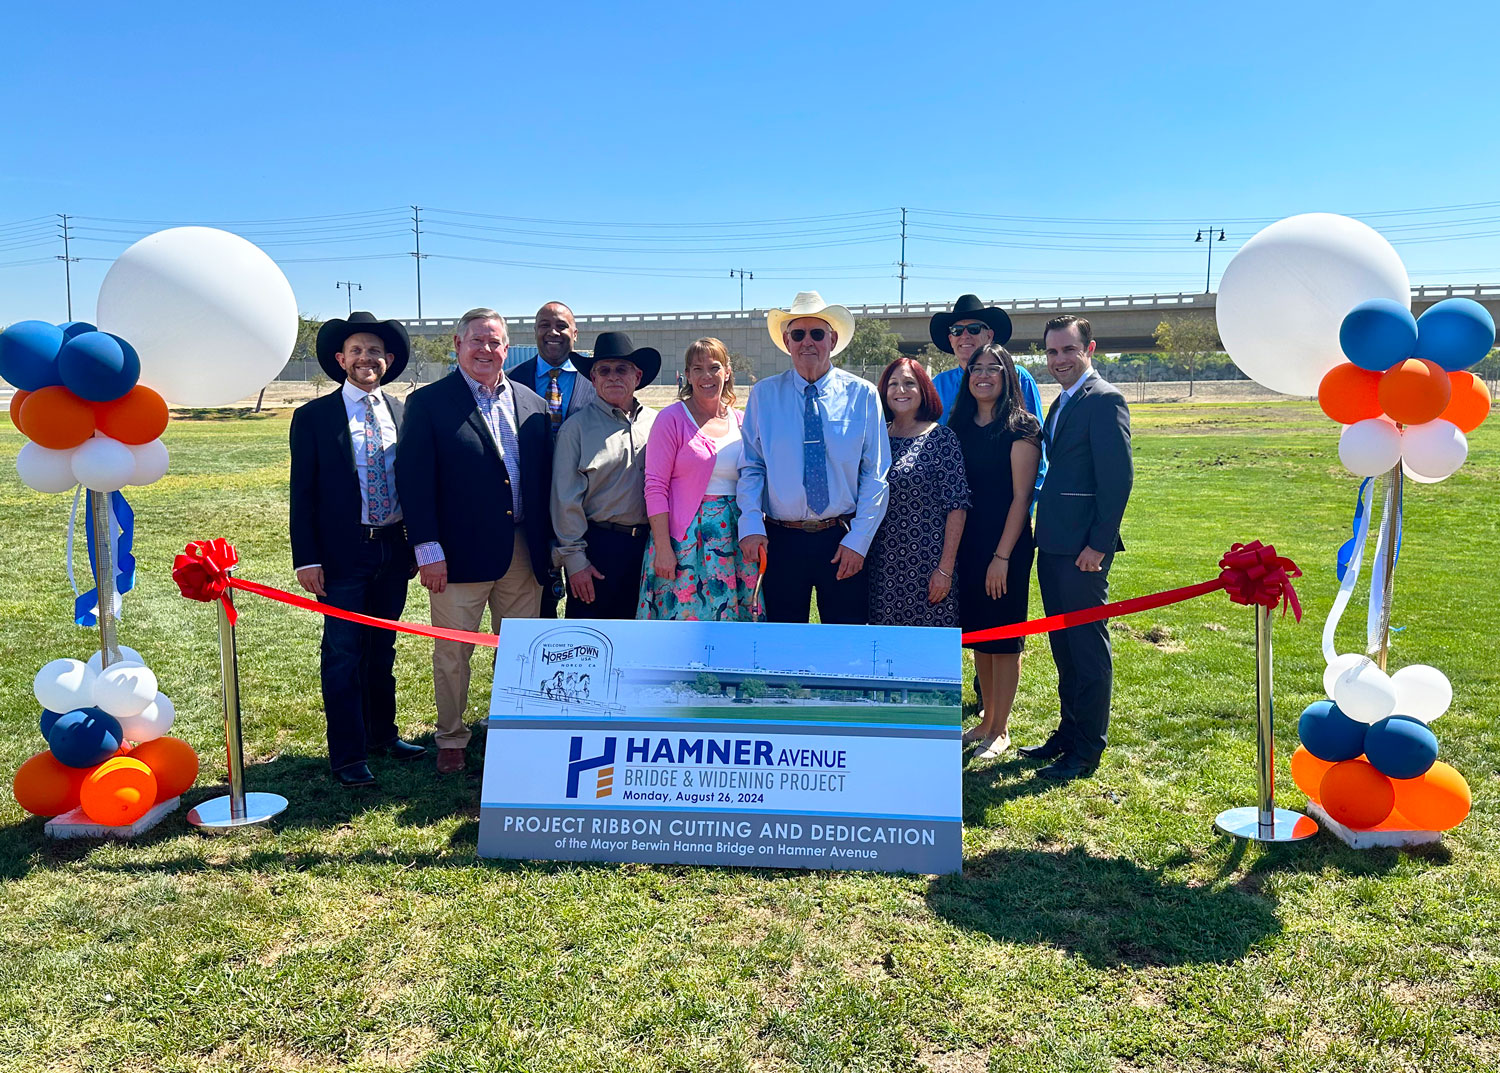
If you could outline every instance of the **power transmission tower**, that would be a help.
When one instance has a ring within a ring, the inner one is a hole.
[[[60,228],[60,233],[64,243],[64,253],[56,258],[65,262],[65,279],[67,302],[67,319],[72,322],[73,316],[71,302],[71,264],[81,259],[70,256],[70,231],[69,216],[65,214],[58,214],[61,221]]]
[[[904,286],[907,278],[906,274],[907,264],[905,260],[907,215],[907,208],[901,207],[901,255],[898,263],[900,284],[900,304],[904,306]]]
[[[362,290],[362,284],[347,281],[341,281],[335,284],[337,289],[345,289],[348,293],[348,309],[349,315],[352,315],[352,294],[354,290]]]
[[[426,259],[420,249],[420,237],[421,233],[420,220],[420,206],[412,205],[413,219],[413,232],[415,236],[415,249],[412,255],[416,262],[416,282],[417,318],[422,320],[421,260]]]

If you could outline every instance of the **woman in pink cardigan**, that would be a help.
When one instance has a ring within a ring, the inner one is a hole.
[[[690,344],[685,356],[685,374],[677,403],[660,411],[647,440],[645,467],[645,499],[651,534],[646,547],[637,613],[637,619],[749,621],[757,568],[743,560],[738,544],[739,511],[735,497],[742,450],[740,433],[741,413],[733,407],[736,398],[730,355],[721,340],[706,337]]]

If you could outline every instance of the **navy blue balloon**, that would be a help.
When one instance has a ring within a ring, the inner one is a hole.
[[[1299,719],[1298,734],[1302,745],[1317,758],[1331,763],[1358,758],[1363,752],[1368,725],[1354,720],[1348,716],[1331,701],[1326,700],[1313,703],[1306,708]]]
[[[94,331],[82,333],[65,342],[58,356],[57,363],[63,384],[79,398],[95,402],[113,401],[128,393],[137,383],[140,373],[140,360],[134,348],[126,341],[108,333]]]
[[[1418,338],[1418,322],[1407,308],[1395,300],[1380,298],[1359,303],[1344,319],[1340,329],[1340,344],[1345,355],[1356,365],[1371,371],[1383,372],[1412,354]]]
[[[1451,298],[1434,304],[1417,319],[1418,337],[1412,356],[1433,361],[1449,372],[1461,371],[1483,359],[1494,344],[1496,335],[1495,320],[1484,306],[1468,298]]]
[[[53,726],[63,713],[59,713],[44,709],[41,714],[39,723],[42,736],[45,739],[50,732]]]
[[[1438,741],[1427,724],[1410,716],[1393,715],[1371,726],[1366,735],[1364,749],[1366,757],[1377,770],[1393,779],[1413,779],[1425,774],[1438,758]]]
[[[47,736],[48,745],[55,758],[63,765],[76,768],[89,768],[103,762],[118,750],[123,740],[122,728],[116,719],[96,707],[90,707],[65,713],[56,720]]]
[[[62,383],[56,359],[64,341],[62,330],[51,323],[33,320],[17,322],[0,333],[0,377],[18,389],[32,391]]]
[[[76,321],[63,322],[58,326],[62,331],[65,341],[83,333],[97,331],[97,327],[86,322]]]

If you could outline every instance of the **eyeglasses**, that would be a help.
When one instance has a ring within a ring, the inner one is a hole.
[[[967,324],[955,324],[950,326],[948,330],[950,337],[957,337],[962,336],[965,332],[976,336],[988,329],[988,325],[977,323],[971,323]]]
[[[821,342],[828,336],[828,331],[821,328],[816,328],[812,329],[791,329],[788,334],[793,342],[801,342],[805,337],[809,337],[816,342]]]
[[[970,365],[969,370],[970,376],[991,376],[1000,375],[1003,371],[1003,367],[999,365],[989,364],[982,365]]]

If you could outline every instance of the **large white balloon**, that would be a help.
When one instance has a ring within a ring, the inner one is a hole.
[[[1435,478],[1427,477],[1415,471],[1403,460],[1403,472],[1405,477],[1417,483],[1424,484],[1434,484],[1439,483],[1447,478]]]
[[[95,674],[89,670],[84,662],[73,659],[57,659],[45,664],[35,676],[33,686],[35,697],[44,709],[62,714],[92,705]]]
[[[110,438],[95,436],[73,450],[71,466],[76,481],[92,491],[105,492],[117,491],[129,483],[135,469],[135,457],[128,446]]]
[[[120,662],[112,664],[98,673],[93,686],[93,703],[107,713],[119,719],[138,715],[158,698],[158,685],[154,673],[142,664]]]
[[[165,694],[158,693],[154,701],[137,714],[119,719],[125,740],[141,743],[157,739],[168,733],[175,719],[175,707]]]
[[[1340,327],[1345,316],[1359,303],[1376,298],[1390,298],[1410,308],[1410,281],[1399,255],[1383,237],[1363,223],[1336,214],[1316,213],[1291,217],[1270,225],[1248,240],[1225,267],[1215,305],[1220,338],[1233,361],[1254,381],[1277,392],[1314,397],[1326,372],[1346,360],[1340,345]]]
[[[73,474],[72,463],[74,449],[56,450],[43,447],[33,442],[27,442],[21,446],[16,459],[17,472],[23,482],[34,490],[46,493],[55,493],[70,490],[78,483]]]
[[[1446,712],[1451,705],[1453,692],[1451,684],[1444,674],[1436,668],[1428,665],[1414,664],[1399,669],[1390,678],[1397,691],[1395,714],[1408,715],[1428,724]]]
[[[1371,418],[1356,422],[1345,428],[1341,434],[1338,449],[1340,460],[1347,469],[1361,477],[1375,476],[1391,470],[1402,457],[1403,433],[1394,424],[1382,418]]]
[[[127,662],[141,664],[146,663],[138,651],[127,646],[119,645],[118,649],[121,658],[114,663]],[[97,650],[88,660],[86,665],[90,671],[97,675],[102,668],[103,657],[101,651]]]
[[[1327,664],[1323,677],[1325,692],[1329,700],[1334,700],[1334,689],[1337,679],[1347,670],[1369,658],[1359,653],[1345,653],[1337,656]]]
[[[1422,424],[1405,427],[1402,434],[1402,458],[1407,469],[1433,481],[1445,478],[1462,466],[1467,456],[1468,445],[1466,436],[1457,426],[1445,420],[1438,419]]]
[[[1373,725],[1395,712],[1397,697],[1396,689],[1389,676],[1372,661],[1366,658],[1345,670],[1335,681],[1333,691],[1335,704],[1351,719]]]
[[[169,466],[169,454],[159,438],[142,445],[128,445],[134,459],[134,468],[129,483],[133,485],[147,485],[155,482],[165,475]]]
[[[97,321],[100,328],[129,340],[141,357],[141,383],[151,386],[171,404],[196,407],[229,405],[256,393],[283,369],[295,344],[298,320],[296,301],[287,279],[269,256],[249,241],[225,231],[201,227],[181,227],[154,233],[126,249],[110,268],[99,289]]]

